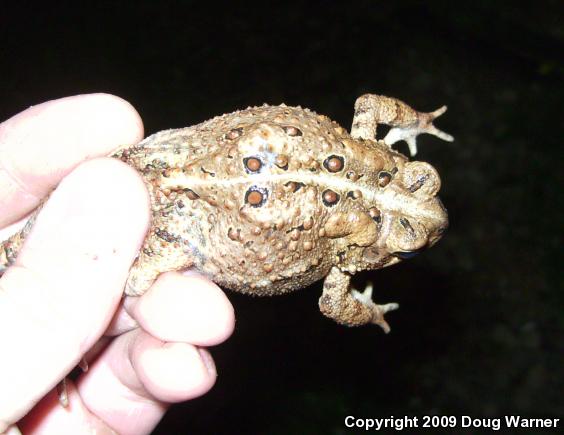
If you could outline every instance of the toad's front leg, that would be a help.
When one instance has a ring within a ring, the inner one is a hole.
[[[375,139],[378,124],[386,124],[392,127],[383,140],[388,146],[404,139],[408,144],[411,156],[417,153],[416,137],[420,134],[425,133],[433,135],[450,142],[454,140],[452,136],[438,129],[433,125],[433,121],[447,110],[446,105],[430,113],[418,112],[400,100],[394,98],[372,94],[364,94],[355,101],[355,111],[351,133],[352,138]]]
[[[339,267],[333,267],[325,279],[324,284],[323,293],[319,301],[319,305],[320,309],[323,314],[339,323],[349,326],[358,326],[370,323],[377,324],[387,333],[391,330],[384,318],[384,314],[399,307],[397,303],[390,303],[382,305],[378,305],[373,302],[371,298],[372,292],[372,286],[368,285],[363,293],[350,288],[350,275],[340,271]]]

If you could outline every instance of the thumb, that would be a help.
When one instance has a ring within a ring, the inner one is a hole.
[[[83,163],[63,180],[42,209],[14,265],[8,269],[0,280],[0,340],[2,357],[0,361],[0,433],[30,410],[34,404],[77,364],[83,354],[104,332],[120,299],[129,268],[140,247],[149,223],[148,195],[141,180],[134,170],[117,160],[102,158]]]

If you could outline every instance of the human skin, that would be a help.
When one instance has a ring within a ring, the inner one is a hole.
[[[223,292],[215,284],[196,274],[174,272],[161,275],[144,296],[122,298],[123,285],[150,223],[148,195],[141,179],[133,169],[119,161],[104,157],[120,145],[137,143],[144,136],[141,118],[129,103],[108,94],[90,94],[55,100],[32,107],[0,124],[0,240],[6,238],[11,230],[7,227],[21,219],[49,195],[14,265],[5,272],[0,281],[0,430],[17,433],[16,424],[25,433],[106,433],[137,434],[150,433],[164,414],[170,403],[182,401],[202,395],[212,387],[216,378],[215,365],[205,347],[217,344],[228,338],[234,327],[233,309]],[[85,356],[91,367],[75,383],[68,382],[69,407],[60,406],[54,387]]]

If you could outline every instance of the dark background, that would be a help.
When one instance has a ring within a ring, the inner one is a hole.
[[[329,116],[347,128],[351,125],[354,99],[365,91],[395,96],[426,112],[447,103],[449,110],[436,124],[457,138],[453,145],[429,136],[421,137],[418,159],[431,162],[443,177],[442,199],[450,213],[451,227],[439,245],[404,264],[358,277],[375,281],[375,300],[400,302],[402,308],[388,316],[393,331],[387,337],[376,327],[346,329],[324,318],[317,309],[320,284],[285,297],[257,299],[229,293],[237,314],[236,332],[228,342],[212,349],[219,372],[217,384],[207,396],[173,407],[155,433],[346,434],[344,416],[381,417],[427,414],[488,417],[510,414],[531,417],[564,417],[564,312],[561,245],[563,172],[560,145],[563,135],[564,32],[561,0],[522,3],[510,1],[355,1],[261,2],[261,7],[247,2],[143,1],[129,2],[16,2],[3,2],[0,12],[0,119],[4,119],[36,103],[73,94],[104,91],[129,99],[143,117],[147,134],[166,128],[189,126],[219,114],[262,103],[301,105]]]

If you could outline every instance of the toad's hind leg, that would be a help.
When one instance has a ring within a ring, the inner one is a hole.
[[[395,303],[380,305],[375,304],[371,299],[372,291],[372,285],[367,286],[365,291],[361,293],[355,290],[350,288],[350,275],[340,271],[338,267],[333,267],[325,279],[323,293],[319,301],[319,306],[322,313],[339,323],[349,326],[358,326],[370,323],[377,324],[387,333],[391,330],[384,318],[384,313],[396,309],[400,306]]]
[[[125,294],[131,296],[138,296],[144,294],[147,289],[152,285],[160,273],[188,268],[194,265],[194,247],[181,235],[173,233],[166,221],[162,222],[156,221],[152,227],[146,238],[143,246],[129,273],[125,288]]]
[[[417,153],[416,136],[423,133],[428,133],[450,142],[454,140],[452,136],[438,129],[433,125],[433,121],[447,110],[446,105],[430,113],[418,112],[405,103],[397,99],[373,94],[364,94],[355,101],[355,112],[351,132],[352,138],[375,139],[378,124],[386,124],[392,127],[383,140],[389,146],[401,140],[406,140],[412,157]]]

